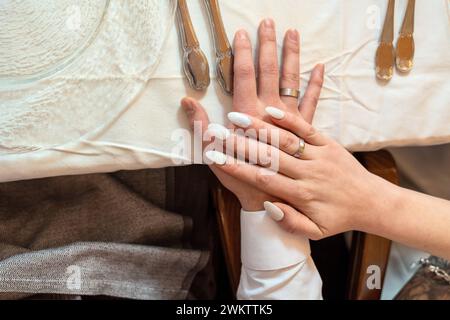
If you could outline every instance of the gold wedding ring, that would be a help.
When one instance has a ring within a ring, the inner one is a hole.
[[[293,156],[298,158],[304,153],[306,145],[304,139],[300,138],[299,139],[299,144],[297,152]]]
[[[298,99],[300,95],[300,90],[296,89],[288,88],[280,88],[279,92],[280,96],[285,96],[292,97]]]

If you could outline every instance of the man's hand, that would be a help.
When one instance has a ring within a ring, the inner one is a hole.
[[[239,121],[239,117],[245,116],[241,113],[251,114],[255,118],[270,122],[270,119],[264,111],[267,106],[277,106],[285,112],[297,116],[303,117],[307,122],[311,123],[315,112],[323,81],[323,65],[316,66],[312,72],[308,87],[300,104],[296,98],[290,97],[280,97],[279,92],[280,87],[285,88],[298,89],[300,85],[300,38],[297,30],[288,30],[285,35],[283,49],[283,61],[280,75],[278,63],[275,23],[270,19],[266,19],[260,25],[258,33],[260,46],[258,56],[258,79],[256,79],[256,73],[253,61],[252,45],[246,30],[241,30],[236,33],[234,40],[234,84],[233,113],[229,117]],[[251,211],[263,210],[263,201],[275,201],[274,197],[247,184],[211,166],[212,170],[224,186],[233,192],[239,199],[244,210]],[[209,122],[208,117],[203,107],[195,100],[191,98],[184,98],[181,103],[189,118],[192,127],[195,121],[201,121],[203,132],[207,130]]]

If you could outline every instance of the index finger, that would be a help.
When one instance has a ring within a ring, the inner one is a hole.
[[[299,189],[294,179],[268,169],[239,160],[217,151],[208,151],[205,155],[212,164],[210,165],[221,171],[247,184],[273,196],[288,201],[288,199],[294,199],[297,197]]]

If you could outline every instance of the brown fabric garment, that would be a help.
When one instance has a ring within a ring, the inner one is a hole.
[[[196,250],[182,250],[182,238],[185,231],[185,217],[159,209],[144,198],[148,197],[158,204],[165,203],[165,178],[162,171],[143,174],[143,183],[137,178],[138,172],[130,175],[119,173],[114,177],[104,174],[60,177],[0,184],[0,262],[23,260],[33,264],[33,253],[43,254],[46,268],[51,268],[51,255],[57,266],[60,261],[71,261],[75,253],[89,256],[90,246],[102,254],[94,256],[102,263],[102,256],[112,259],[110,263],[96,265],[108,268],[114,263],[114,256],[120,257],[128,251],[136,254],[126,256],[145,276],[152,266],[152,261],[164,265],[173,278],[182,279],[175,284],[168,281],[157,281],[154,291],[159,293],[152,296],[147,289],[145,294],[131,294],[139,290],[131,290],[123,295],[115,291],[125,279],[119,279],[117,286],[103,291],[98,288],[81,292],[85,294],[113,294],[117,296],[135,298],[179,298],[186,294],[193,276],[206,264],[206,254]],[[19,292],[71,293],[63,290],[55,291],[21,287]],[[170,296],[160,295],[166,289],[179,292]],[[183,257],[183,269],[175,262],[177,257]],[[5,269],[5,273],[14,275],[14,269]],[[8,292],[13,292],[14,288],[8,286]],[[133,274],[124,272],[121,277]],[[147,188],[148,184],[152,184],[155,188]],[[15,270],[21,270],[18,263]],[[4,293],[0,298],[8,298]],[[164,259],[171,263],[164,264]],[[41,280],[46,279],[43,273]],[[143,282],[138,280],[135,285]],[[8,297],[17,298],[12,294]],[[136,245],[146,245],[150,248]],[[104,249],[99,251],[98,246]],[[128,183],[132,188],[126,187]]]
[[[209,196],[210,186],[216,184],[216,179],[207,166],[203,165],[193,165],[189,166],[166,168],[167,210],[181,214],[188,218],[186,223],[192,227],[186,229],[184,239],[189,243],[191,248],[201,250],[207,250],[210,254],[210,258],[204,268],[196,274],[190,289],[189,299],[197,299],[232,298],[234,295],[231,291],[228,279],[228,275],[219,236],[219,231],[216,216],[215,209]]]

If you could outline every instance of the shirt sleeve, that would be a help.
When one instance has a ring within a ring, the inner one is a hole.
[[[287,300],[322,299],[322,282],[319,274],[310,255],[309,239],[287,232],[268,216],[265,211],[251,212],[241,210],[241,257],[242,263],[241,276],[237,295],[238,299],[280,299]]]

